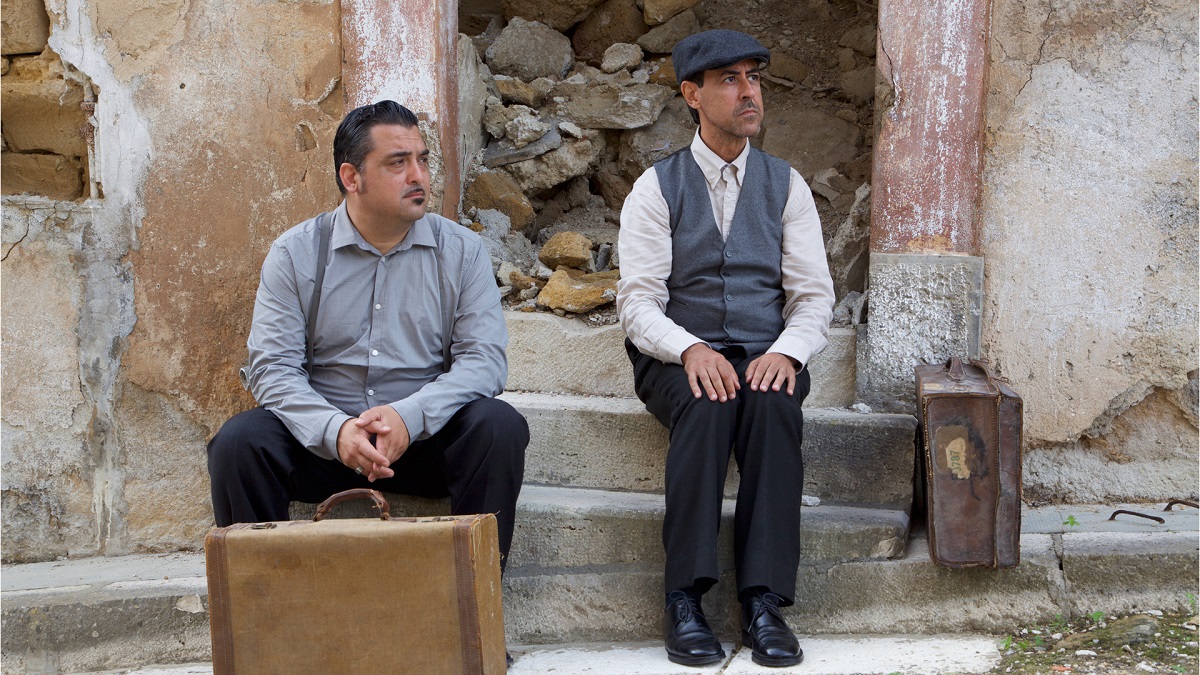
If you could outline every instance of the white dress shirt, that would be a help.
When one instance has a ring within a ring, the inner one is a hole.
[[[672,271],[672,248],[669,210],[653,166],[637,179],[623,206],[618,246],[621,278],[618,284],[617,307],[622,327],[640,352],[667,363],[680,364],[683,351],[701,341],[665,315],[669,294],[666,282]],[[767,352],[779,352],[805,364],[826,346],[834,299],[833,285],[828,268],[819,219],[810,189],[799,174],[792,168],[788,199],[783,212],[782,260],[781,267],[785,304],[783,310],[785,328]],[[706,146],[697,131],[689,149],[705,177],[714,215],[723,239],[728,236],[741,190],[750,144],[729,164]]]

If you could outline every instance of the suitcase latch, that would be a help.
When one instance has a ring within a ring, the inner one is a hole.
[[[261,530],[268,529],[272,529],[276,527],[275,523],[267,522],[269,523],[256,523],[251,525],[250,529]]]

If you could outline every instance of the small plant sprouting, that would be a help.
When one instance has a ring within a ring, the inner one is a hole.
[[[1013,647],[1013,638],[1011,635],[1007,635],[1002,643],[1001,648],[1004,652],[1008,650]]]
[[[1097,610],[1087,615],[1094,623],[1100,623],[1104,618],[1104,612]]]
[[[1189,592],[1185,596],[1193,614],[1197,613],[1198,606],[1197,599],[1197,595]]]
[[[1063,523],[1063,525],[1074,527],[1079,526],[1079,522],[1077,520],[1074,515],[1068,515],[1067,519]]]

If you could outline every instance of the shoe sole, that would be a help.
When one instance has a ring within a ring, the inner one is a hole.
[[[751,657],[753,662],[758,665],[766,667],[787,667],[797,665],[803,661],[803,652],[794,657],[781,657],[773,658],[759,655],[754,649],[751,641],[748,636],[744,634],[742,640],[743,646],[751,648]]]
[[[717,655],[709,656],[697,657],[678,655],[668,651],[667,654],[669,661],[677,664],[689,666],[699,666],[710,665],[721,661],[726,658],[726,654],[723,651]]]

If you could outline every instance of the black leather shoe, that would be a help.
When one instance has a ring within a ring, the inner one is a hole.
[[[799,664],[803,658],[803,653],[795,636],[787,626],[780,611],[781,597],[770,592],[749,597],[741,606],[742,644],[752,649],[752,660],[757,664],[768,667],[784,667]]]
[[[682,591],[673,591],[668,594],[664,618],[665,642],[669,660],[678,664],[692,666],[708,665],[723,660],[726,655],[705,618],[699,601]]]

